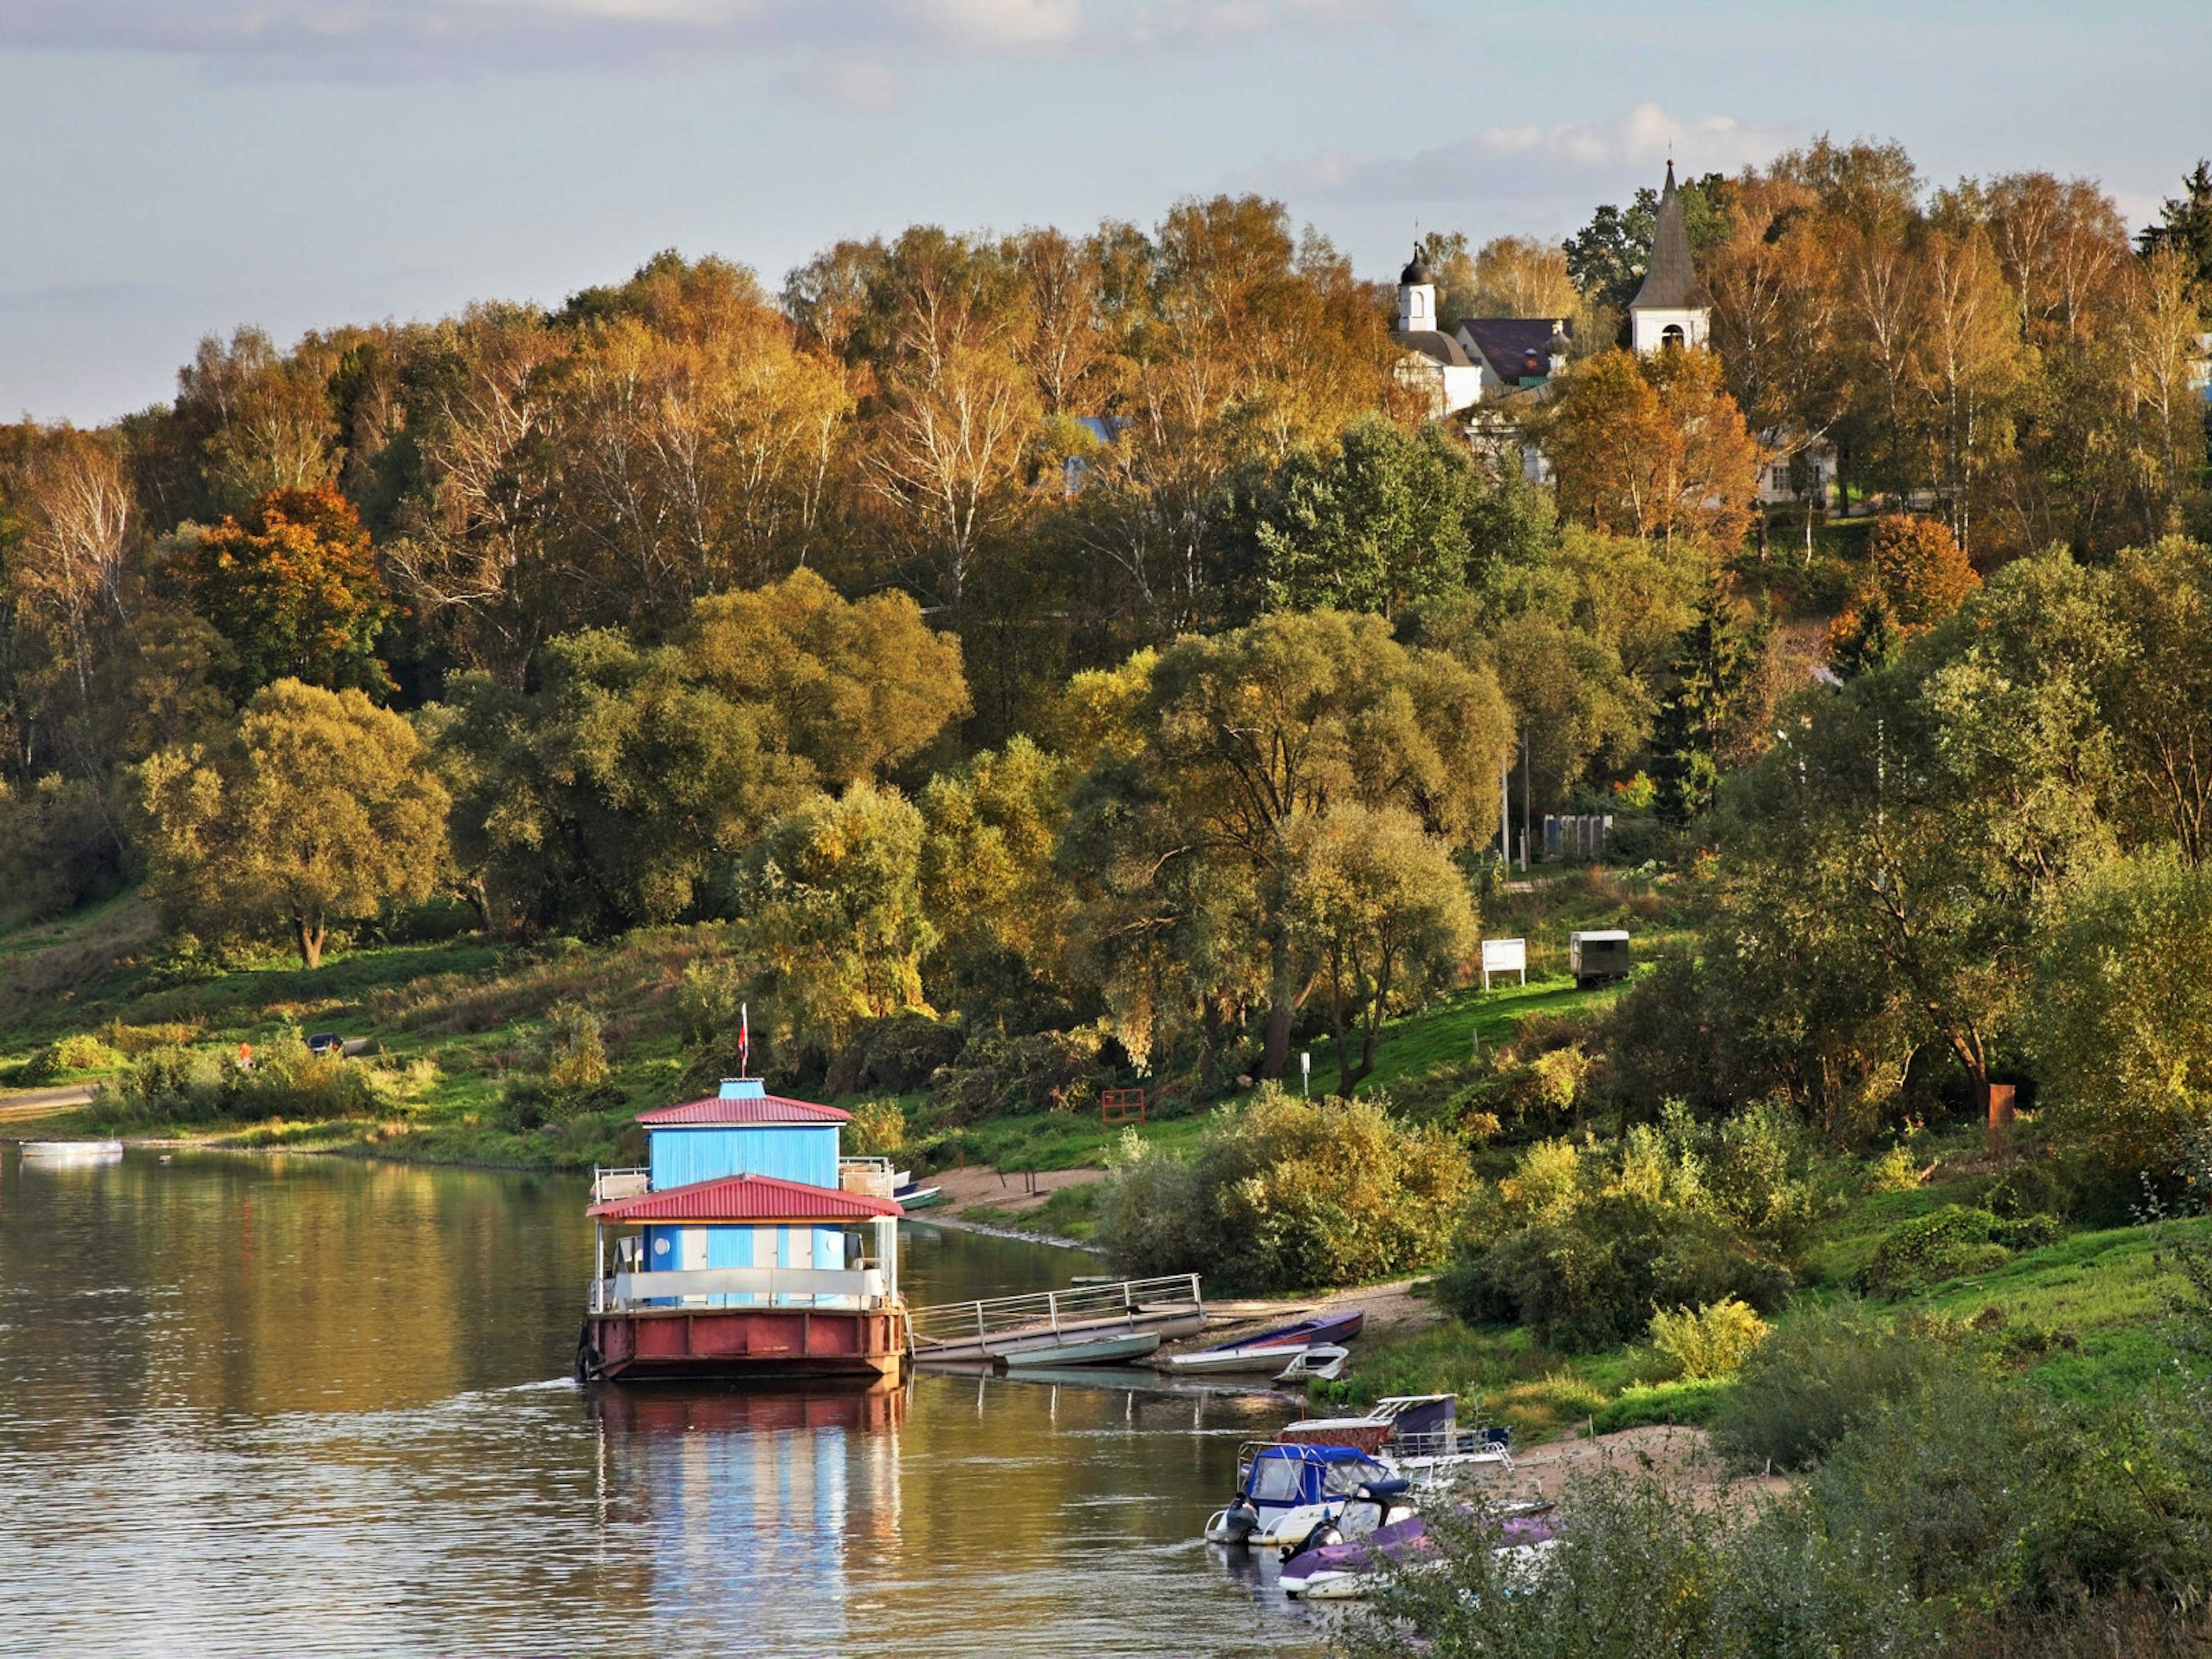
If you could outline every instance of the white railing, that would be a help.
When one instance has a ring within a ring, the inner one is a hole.
[[[1060,1331],[1064,1326],[1091,1325],[1203,1310],[1199,1274],[1188,1274],[915,1309],[910,1311],[911,1326],[918,1343],[961,1343],[1023,1331]]]
[[[892,1160],[884,1157],[847,1157],[840,1158],[838,1163],[839,1187],[842,1191],[884,1199],[890,1199],[896,1187]]]
[[[650,1190],[650,1170],[643,1167],[602,1168],[595,1165],[593,1170],[591,1202],[596,1204],[641,1195]]]
[[[739,1306],[872,1308],[885,1303],[884,1276],[878,1268],[865,1266],[858,1270],[767,1267],[731,1267],[617,1273],[593,1285],[592,1312],[620,1312],[658,1304],[728,1306],[730,1297],[745,1297]]]

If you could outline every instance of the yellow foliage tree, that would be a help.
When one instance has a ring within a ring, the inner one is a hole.
[[[1719,359],[1707,351],[1676,348],[1639,357],[1620,349],[1601,354],[1563,377],[1559,398],[1536,425],[1537,437],[1555,465],[1561,516],[1605,533],[1671,544],[1679,538],[1724,551],[1740,544],[1749,524],[1759,453],[1735,402],[1723,386]]]
[[[375,708],[360,690],[331,691],[283,679],[258,691],[217,742],[159,753],[142,767],[140,799],[152,890],[171,926],[222,939],[287,934],[308,969],[319,967],[330,923],[373,915],[386,902],[418,902],[431,892],[446,856],[447,792],[425,763],[417,734],[403,717]]]

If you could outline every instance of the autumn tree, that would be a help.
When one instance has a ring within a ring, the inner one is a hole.
[[[1720,361],[1709,351],[1674,348],[1641,357],[1617,349],[1591,359],[1565,374],[1557,400],[1539,421],[1538,435],[1556,469],[1561,517],[1609,535],[1626,535],[1670,544],[1679,538],[1723,550],[1740,544],[1749,522],[1759,454],[1736,404],[1723,386]]]
[[[386,692],[391,682],[374,647],[392,611],[368,537],[353,505],[325,482],[311,489],[279,489],[261,497],[243,521],[227,517],[215,527],[183,534],[167,558],[167,573],[191,608],[210,623],[228,646],[226,690],[239,700],[283,678],[329,689]]]
[[[140,799],[150,888],[170,926],[215,939],[288,936],[307,969],[319,967],[331,924],[372,916],[385,904],[417,902],[429,895],[445,859],[447,793],[427,764],[420,741],[404,718],[377,708],[359,689],[328,690],[286,678],[258,690],[232,725],[211,744],[161,750],[142,767]]]

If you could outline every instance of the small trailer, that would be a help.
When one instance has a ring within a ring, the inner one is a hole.
[[[1628,978],[1632,969],[1629,934],[1624,930],[1594,930],[1572,933],[1570,939],[1570,969],[1578,988],[1587,988],[1596,983]]]

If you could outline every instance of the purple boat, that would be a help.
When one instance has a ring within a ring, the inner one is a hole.
[[[1279,1583],[1286,1594],[1314,1600],[1358,1599],[1374,1587],[1376,1570],[1383,1566],[1403,1566],[1432,1547],[1419,1515],[1381,1525],[1363,1536],[1342,1540],[1333,1526],[1317,1535],[1335,1540],[1309,1547],[1284,1564]],[[1505,1517],[1492,1548],[1522,1571],[1557,1537],[1553,1523],[1543,1514]]]
[[[1364,1326],[1364,1310],[1355,1308],[1340,1314],[1311,1318],[1170,1358],[1168,1364],[1176,1372],[1195,1373],[1278,1370],[1297,1355],[1316,1345],[1339,1344],[1359,1334]]]

